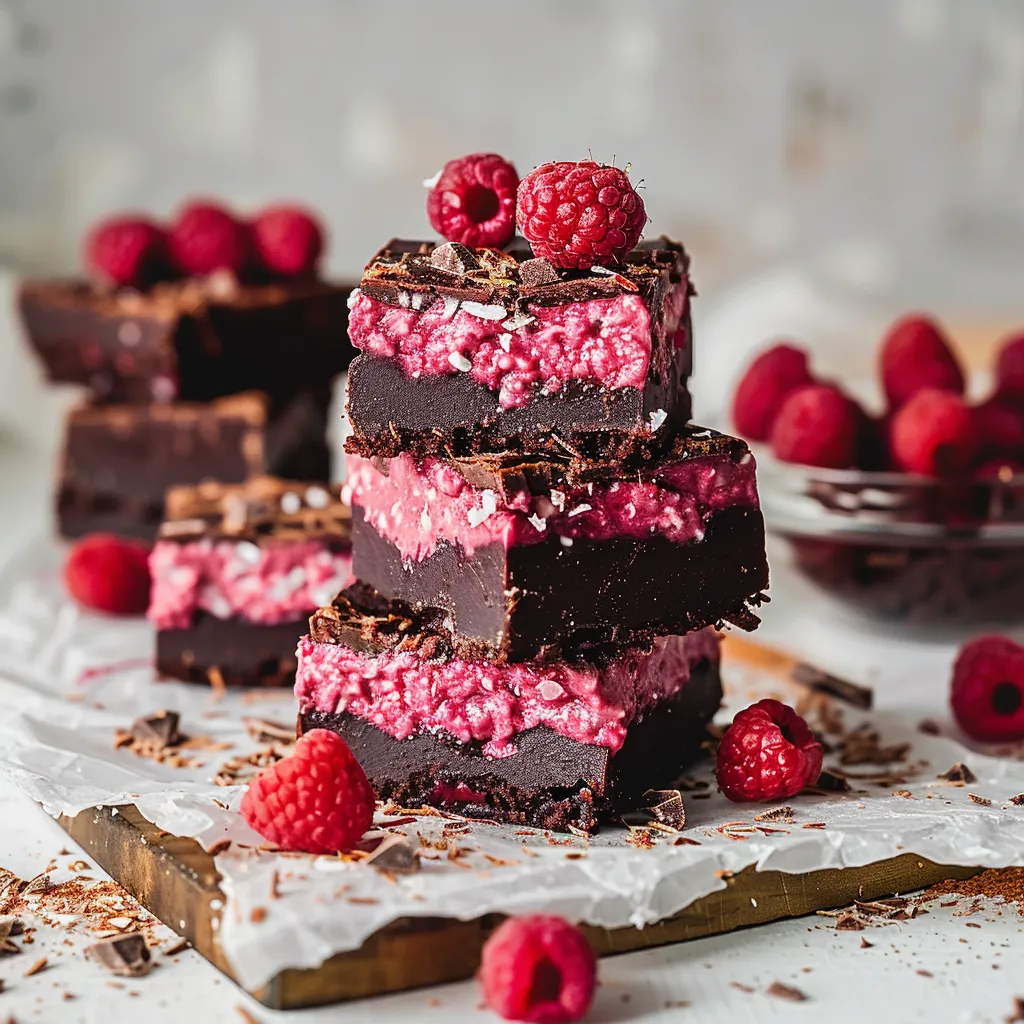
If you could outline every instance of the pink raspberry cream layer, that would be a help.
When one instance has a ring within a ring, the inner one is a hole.
[[[271,541],[258,545],[250,541],[205,538],[187,542],[159,541],[148,559],[153,583],[147,617],[161,630],[190,628],[197,610],[221,619],[237,618],[255,624],[270,625],[299,620],[330,601],[351,579],[351,553],[347,546],[339,549],[320,541],[277,542]]]
[[[455,658],[444,662],[424,661],[416,651],[360,653],[344,645],[317,643],[308,635],[299,642],[295,691],[301,713],[314,710],[329,714],[348,712],[402,741],[424,730],[444,733],[462,742],[482,742],[485,756],[500,757],[514,754],[517,733],[541,725],[580,743],[620,750],[630,723],[654,705],[678,693],[701,661],[719,661],[718,639],[713,629],[708,628],[685,635],[660,638],[651,649],[630,650],[605,667],[521,663],[501,665]]]
[[[507,504],[496,491],[473,487],[454,467],[432,457],[418,462],[406,454],[388,461],[385,473],[371,460],[349,454],[347,461],[352,505],[360,507],[368,524],[398,548],[407,563],[430,557],[440,543],[456,544],[470,557],[480,547],[496,543],[508,547],[543,542],[550,536],[599,541],[620,537],[638,538],[656,534],[680,544],[702,541],[707,521],[719,510],[735,507],[758,508],[754,457],[748,454],[738,460],[722,455],[693,458],[661,467],[648,481],[631,479],[539,495],[518,494]]]
[[[503,307],[438,298],[423,308],[412,308],[412,295],[407,305],[394,306],[359,293],[352,299],[348,333],[354,346],[373,356],[397,360],[407,377],[433,376],[463,372],[498,395],[501,409],[523,406],[537,389],[554,394],[569,380],[591,381],[607,388],[644,388],[650,364],[654,339],[650,312],[639,295],[629,294],[546,307],[531,306],[526,317],[517,317]],[[686,308],[686,284],[672,287],[665,300],[665,317],[659,331],[670,336],[676,332]]]

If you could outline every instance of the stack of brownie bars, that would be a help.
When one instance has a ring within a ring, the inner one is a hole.
[[[350,349],[344,343],[349,287],[314,279],[241,283],[228,271],[206,276],[163,281],[144,289],[111,286],[84,279],[27,281],[20,291],[20,308],[26,332],[51,381],[84,385],[90,397],[69,413],[57,505],[60,533],[70,538],[101,530],[151,541],[162,519],[166,488],[211,479],[235,484],[261,472],[302,480],[328,480],[330,464],[326,430],[332,379],[344,369]]]
[[[515,241],[506,251],[393,240],[371,261],[351,302],[349,336],[361,353],[349,371],[349,489],[351,494],[354,583],[314,614],[300,646],[296,685],[300,731],[327,727],[344,737],[382,799],[446,807],[463,814],[548,828],[587,830],[674,781],[697,752],[721,699],[716,623],[751,628],[768,577],[753,460],[743,441],[688,425],[692,342],[688,258],[680,245],[662,239],[636,248],[621,267],[559,270]]]

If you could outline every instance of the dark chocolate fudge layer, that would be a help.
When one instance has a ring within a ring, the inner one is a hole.
[[[506,251],[393,240],[369,263],[353,305],[349,335],[363,353],[353,364],[349,381],[350,451],[366,455],[469,455],[485,452],[519,451],[624,458],[661,451],[691,414],[686,382],[692,367],[688,258],[679,244],[663,239],[639,245],[623,266],[583,271],[558,269],[536,258],[520,239]],[[579,370],[591,346],[608,349],[584,373]],[[561,361],[558,354],[571,343],[580,346],[580,357]],[[642,358],[647,371],[626,368]],[[567,312],[563,322],[547,322],[560,311]],[[438,350],[449,357],[438,362]]]
[[[630,473],[614,462],[544,461],[497,457],[455,460],[350,460],[355,575],[382,594],[420,609],[439,609],[456,633],[479,643],[495,661],[556,658],[591,637],[628,645],[658,635],[681,634],[726,620],[749,629],[758,621],[750,608],[761,602],[768,580],[763,518],[758,508],[752,456],[741,440],[693,427],[677,438],[670,456]]]
[[[313,709],[299,715],[299,730],[326,728],[338,733],[350,747],[380,798],[413,808],[425,805],[444,807],[465,815],[560,831],[573,827],[590,832],[601,822],[642,805],[645,791],[670,787],[699,755],[707,727],[718,708],[722,697],[718,664],[707,661],[697,666],[680,692],[633,723],[623,746],[614,754],[606,747],[580,743],[541,726],[516,735],[516,753],[504,758],[485,758],[477,745],[449,743],[440,736],[424,733],[401,741],[349,713],[327,714]]]
[[[299,640],[308,630],[308,619],[304,617],[295,621],[271,625],[251,623],[235,619],[221,619],[202,612],[196,614],[191,626],[185,629],[157,630],[156,665],[161,675],[186,681],[221,686],[291,686],[294,681],[296,666],[296,647]]]
[[[62,477],[56,503],[61,534],[71,538],[97,531],[108,531],[151,540],[163,516],[165,491],[172,486],[197,483],[208,478],[235,484],[261,472],[326,480],[331,456],[324,437],[326,398],[320,393],[303,393],[273,417],[269,398],[261,393],[248,393],[205,403],[157,403],[146,405],[82,405],[68,415]]]
[[[160,283],[143,292],[128,288],[112,290],[81,280],[36,280],[23,283],[18,302],[27,335],[51,381],[85,384],[96,401],[131,402],[203,401],[248,390],[264,390],[279,404],[304,388],[321,388],[346,367],[353,353],[347,341],[348,298],[353,285],[309,281],[239,284],[230,273],[207,278]]]

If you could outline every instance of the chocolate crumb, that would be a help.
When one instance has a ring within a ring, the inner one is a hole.
[[[923,734],[937,736],[941,734],[941,730],[938,723],[931,719],[924,719],[918,723],[917,730]]]
[[[479,269],[481,265],[475,254],[464,244],[456,242],[447,242],[439,245],[432,250],[429,263],[443,271],[461,276],[465,276],[469,271]]]
[[[145,744],[150,744],[158,750],[174,745],[182,739],[179,729],[180,717],[178,713],[171,711],[161,710],[151,715],[138,717],[132,724],[129,730],[132,740]]]
[[[115,975],[137,977],[148,974],[151,968],[151,955],[144,935],[140,932],[133,932],[126,934],[113,936],[99,941],[86,948],[85,953],[86,957],[95,961]]]
[[[874,947],[874,943],[869,942],[865,937],[862,937],[860,948],[865,949]]]
[[[989,798],[978,795],[973,793],[969,793],[968,796],[972,802],[982,806],[988,807],[992,806],[993,801]]]
[[[556,270],[551,262],[543,258],[533,258],[520,263],[518,268],[520,283],[523,288],[530,289],[557,282],[559,278]]]
[[[1024,806],[1024,793],[1015,795],[1009,798],[1009,803],[1016,806]]]
[[[934,977],[933,973],[927,970],[923,969],[917,969],[915,973],[923,977],[931,978]]]
[[[254,906],[250,913],[250,921],[255,924],[261,923],[267,918],[267,909],[261,906]]]
[[[836,925],[836,930],[844,930],[857,931],[866,929],[865,923],[855,914],[847,912],[840,915],[837,920]]]
[[[207,849],[207,853],[211,856],[215,856],[228,850],[233,843],[230,839],[225,838],[216,841]]]
[[[652,798],[656,801],[648,808],[657,821],[676,830],[681,830],[685,827],[686,817],[681,791],[677,790],[653,790],[644,795]]]
[[[270,899],[276,899],[280,898],[280,887],[279,889],[280,880],[278,871],[275,868],[272,873],[270,889]]]
[[[851,786],[846,777],[838,775],[827,769],[821,771],[817,781],[814,787],[807,787],[817,789],[828,793],[835,792],[843,793],[850,792]]]
[[[293,744],[296,739],[296,730],[294,725],[289,726],[268,720],[254,717],[244,717],[243,722],[250,737],[257,743],[265,743],[280,742],[286,744]]]
[[[418,872],[421,866],[414,846],[401,836],[390,835],[383,839],[373,852],[363,862],[379,871],[394,874],[410,874]]]
[[[751,993],[756,991],[754,987],[738,982],[733,981],[730,986],[742,992]]]
[[[765,992],[769,995],[778,998],[790,1001],[804,1001],[808,998],[802,991],[795,987],[786,985],[778,981],[774,981]]]
[[[961,762],[956,762],[951,768],[937,776],[938,779],[946,781],[956,785],[970,784],[977,781],[977,777],[967,765]]]
[[[24,973],[23,976],[28,977],[38,974],[47,968],[48,962],[46,956],[34,962]]]

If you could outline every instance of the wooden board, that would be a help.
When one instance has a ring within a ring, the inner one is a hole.
[[[726,888],[698,900],[671,918],[648,928],[586,929],[599,955],[609,955],[692,939],[785,918],[920,889],[946,878],[968,878],[981,869],[938,865],[910,853],[861,868],[829,869],[800,874],[747,869],[726,880]],[[219,944],[219,918],[225,901],[213,859],[194,840],[167,835],[142,817],[133,807],[123,807],[113,813],[109,807],[59,819],[62,826],[93,858],[158,918],[190,941],[199,952],[229,977],[234,977]],[[472,977],[478,965],[482,943],[503,918],[495,913],[469,922],[440,918],[411,918],[399,920],[371,936],[359,950],[338,954],[316,969],[286,970],[251,995],[269,1007],[284,1010],[331,1003]]]

